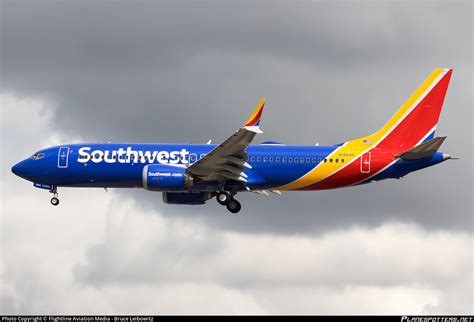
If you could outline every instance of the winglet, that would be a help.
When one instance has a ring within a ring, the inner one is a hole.
[[[262,98],[252,114],[247,121],[244,126],[246,128],[250,130],[257,129],[259,129],[260,120],[262,115],[265,104],[265,98]]]

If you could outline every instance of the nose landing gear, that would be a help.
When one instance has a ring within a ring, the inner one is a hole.
[[[58,198],[57,197],[53,197],[50,202],[51,202],[52,205],[55,206],[59,205],[59,201],[60,202]]]
[[[50,190],[50,193],[53,193],[54,196],[53,197],[50,201],[53,206],[55,206],[59,205],[60,201],[59,202],[58,195],[56,187],[55,189]]]
[[[232,213],[238,213],[241,209],[241,205],[232,195],[227,192],[221,191],[216,195],[216,199],[219,204],[225,206],[226,206],[227,210],[231,212]]]

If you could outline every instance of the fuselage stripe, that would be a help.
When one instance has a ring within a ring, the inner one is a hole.
[[[396,159],[377,172],[371,175],[367,178],[361,180],[357,182],[350,184],[350,186],[352,186],[360,184],[367,181],[383,172],[384,171],[394,164],[400,160],[398,158]],[[416,146],[420,144],[436,130],[437,125],[436,125],[414,146]]]

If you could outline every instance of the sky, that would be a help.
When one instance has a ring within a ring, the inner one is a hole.
[[[107,314],[433,314],[474,313],[473,281],[472,92],[472,2],[468,1],[302,1],[298,2],[196,1],[0,1],[1,210],[0,263],[0,314]],[[255,143],[271,140],[300,145],[335,144],[377,131],[435,67],[451,67],[454,71],[436,134],[448,136],[441,150],[459,158],[402,178],[348,189],[312,192],[286,192],[281,196],[264,197],[246,192],[238,195],[244,209],[237,215],[231,215],[213,200],[199,207],[164,205],[160,194],[139,189],[59,189],[61,205],[54,208],[49,204],[50,194],[11,174],[10,166],[46,146],[81,142],[180,142],[189,143],[222,142],[242,124],[262,97],[268,98],[261,125],[265,133],[255,137]]]

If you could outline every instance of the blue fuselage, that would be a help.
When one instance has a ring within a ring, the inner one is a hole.
[[[27,180],[34,182],[36,187],[50,189],[62,186],[69,187],[143,187],[143,170],[145,165],[152,164],[166,164],[178,167],[185,167],[197,161],[217,146],[209,144],[130,144],[103,143],[99,144],[74,144],[48,148],[37,152],[34,158],[29,158],[18,163],[11,169],[14,173]],[[316,167],[320,162],[330,162],[326,159],[338,146],[297,146],[275,145],[254,145],[247,148],[248,162],[252,168],[243,170],[248,177],[247,187],[251,189],[268,189],[288,184],[302,177]],[[374,174],[370,179],[362,183],[390,178],[398,178],[406,174],[444,161],[442,152],[438,152],[428,159],[408,161],[399,160],[379,173]],[[194,186],[192,190],[211,191],[216,191],[217,182],[205,182]],[[241,183],[229,181],[227,189],[237,191],[247,189]],[[333,162],[347,162],[341,158],[330,161]]]

